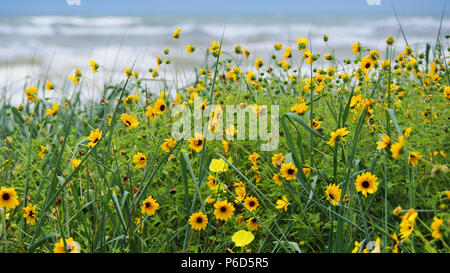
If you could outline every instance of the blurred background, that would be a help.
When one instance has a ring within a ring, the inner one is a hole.
[[[192,77],[192,66],[201,64],[204,59],[204,53],[212,40],[219,40],[224,30],[223,50],[232,52],[235,45],[246,47],[251,53],[250,66],[257,55],[268,61],[273,52],[273,43],[279,43],[296,48],[295,43],[298,37],[309,37],[315,53],[333,53],[339,58],[351,56],[352,41],[358,41],[368,48],[384,49],[386,37],[392,35],[396,38],[398,47],[404,47],[404,42],[394,12],[394,7],[410,45],[420,50],[428,42],[435,43],[439,28],[442,12],[444,16],[442,24],[442,37],[450,32],[450,21],[444,0],[324,0],[320,1],[282,0],[247,0],[243,1],[183,0],[158,1],[140,0],[26,0],[12,1],[0,0],[0,86],[10,90],[16,85],[23,87],[24,81],[31,82],[46,76],[56,84],[62,84],[76,67],[87,73],[90,58],[107,68],[110,78],[121,77],[124,66],[130,66],[137,60],[135,67],[142,73],[148,73],[148,68],[156,66],[155,56],[163,56],[163,48],[169,48],[174,69],[186,71],[185,79]],[[185,48],[186,43],[197,47],[195,54],[188,55]],[[171,37],[177,26],[182,29],[181,38],[177,40]],[[325,44],[321,38],[326,33],[330,40]]]

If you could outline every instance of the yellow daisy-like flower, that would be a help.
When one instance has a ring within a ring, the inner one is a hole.
[[[308,43],[308,39],[304,37],[299,37],[297,41],[296,42],[297,46],[298,44],[298,50],[302,50],[306,49]]]
[[[397,206],[393,211],[394,212],[392,212],[394,216],[397,216],[403,212],[403,208],[402,210],[401,206]]]
[[[234,139],[234,137],[237,133],[238,132],[236,128],[235,128],[233,124],[232,124],[227,128],[225,130],[227,140],[228,139]]]
[[[221,220],[226,221],[230,218],[231,218],[235,209],[233,205],[226,200],[222,201],[219,201],[214,204],[215,209],[214,214],[218,220]]]
[[[410,135],[412,131],[412,127],[408,127],[406,130],[405,128],[404,135],[407,139]]]
[[[310,175],[311,171],[311,170],[308,164],[305,164],[309,167],[303,167],[302,169],[307,179]]]
[[[46,109],[46,116],[56,115],[55,114],[57,113],[59,106],[59,104],[57,103],[53,103],[52,106],[52,108],[48,109]]]
[[[308,105],[306,105],[305,101],[303,101],[301,102],[296,104],[290,108],[290,110],[296,113],[301,115],[305,113],[307,111],[308,107]]]
[[[74,158],[71,163],[72,167],[72,169],[73,169],[77,168],[80,164],[81,163],[81,159]]]
[[[190,45],[186,45],[186,49],[189,54],[195,53],[194,52],[196,48],[194,46]]]
[[[245,207],[250,211],[252,211],[256,209],[259,205],[259,202],[257,198],[252,196],[249,196],[245,198],[244,203]]]
[[[373,62],[373,63],[378,62],[378,61],[380,58],[380,52],[378,50],[374,49],[372,50],[370,50],[369,55],[368,55]]]
[[[284,162],[285,164],[285,159],[283,154],[281,153],[277,153],[279,154],[274,154],[272,158],[272,163],[274,167],[280,167]]]
[[[376,150],[380,149],[383,149],[389,146],[390,142],[390,137],[388,135],[384,135],[383,137],[382,135],[382,140],[376,142],[377,146]]]
[[[135,217],[134,223],[137,228],[140,224],[139,230],[138,228],[137,232],[140,233],[143,231],[144,227],[144,223],[143,223],[140,225],[141,220],[140,217]]]
[[[170,152],[171,149],[175,146],[176,142],[177,141],[172,138],[168,138],[170,139],[165,139],[165,142],[161,145],[161,149],[165,151],[166,152]]]
[[[55,245],[53,251],[55,253],[80,253],[80,246],[78,242],[74,241],[72,237],[69,238],[65,240],[66,246],[65,248],[64,240],[62,237],[59,242],[55,243]]]
[[[174,33],[172,35],[173,38],[178,39],[180,37],[180,33],[182,30],[180,28],[176,27],[176,29]]]
[[[201,134],[196,133],[194,137],[187,141],[190,143],[189,147],[193,150],[197,152],[200,152],[202,149],[204,141],[204,136]]]
[[[214,176],[210,175],[209,174],[207,180],[208,180],[207,184],[210,189],[213,190],[217,190],[218,186],[218,182],[216,178]]]
[[[255,166],[257,163],[257,161],[259,158],[260,157],[258,153],[254,152],[248,157],[248,160],[254,164]]]
[[[353,54],[357,54],[361,51],[361,47],[359,43],[360,42],[357,42],[355,41],[352,46],[352,52]]]
[[[274,49],[277,51],[281,50],[283,46],[282,44],[278,43],[276,44],[274,44]]]
[[[248,59],[250,55],[250,52],[246,49],[248,48],[244,48],[243,51],[244,54],[246,59]]]
[[[99,129],[94,130],[96,131],[91,131],[89,136],[86,138],[90,141],[87,146],[90,147],[94,147],[100,140],[102,136],[102,131],[99,131]]]
[[[377,190],[378,182],[376,182],[378,178],[374,175],[369,172],[365,172],[357,176],[355,184],[357,192],[362,192],[362,194],[366,197],[367,197],[367,193],[372,194],[376,192]]]
[[[445,85],[444,90],[443,94],[445,98],[446,97],[449,101],[450,99],[450,86],[446,86]]]
[[[276,209],[280,210],[281,212],[284,208],[285,211],[287,211],[287,208],[290,204],[288,200],[284,194],[282,197],[282,199],[277,200],[276,203]]]
[[[321,129],[321,126],[323,122],[315,120],[316,119],[312,119],[309,123],[308,125],[314,129],[315,130]]]
[[[422,156],[420,153],[416,152],[411,152],[408,156],[408,162],[411,166],[415,166],[417,165],[419,160]]]
[[[381,238],[377,237],[375,243],[375,245],[371,252],[372,253],[380,253],[381,251]]]
[[[280,186],[280,184],[281,186],[283,182],[279,174],[274,174],[272,178],[272,179],[276,184]]]
[[[306,63],[311,64],[314,62],[315,58],[315,56],[307,49],[303,52],[302,56],[305,60]]]
[[[246,81],[251,84],[254,83],[255,83],[255,82],[257,78],[255,73],[251,71],[248,71],[246,75]]]
[[[91,58],[89,62],[89,66],[92,70],[94,74],[98,72],[98,68],[100,67],[99,64],[98,64]]]
[[[339,185],[337,185],[333,183],[333,184],[328,185],[325,191],[326,196],[326,200],[328,200],[333,204],[331,205],[336,206],[339,204],[341,196],[342,189],[340,189]]]
[[[259,57],[256,58],[254,63],[257,70],[258,70],[263,66],[263,62],[261,58]]]
[[[70,75],[68,78],[73,81],[75,85],[78,85],[79,83],[79,81],[82,75],[81,71],[78,69],[77,68],[74,74],[75,75]]]
[[[399,136],[398,140],[399,141],[393,144],[392,145],[390,150],[394,159],[398,159],[399,158],[402,151],[402,149],[406,143],[405,144],[404,138],[403,136]]]
[[[32,86],[27,89],[26,88],[25,94],[27,98],[28,101],[34,102],[37,97],[37,93],[38,91],[36,87]]]
[[[199,230],[206,229],[207,223],[208,223],[208,219],[206,215],[202,212],[197,212],[195,213],[194,213],[190,216],[189,221],[190,224],[192,229]]]
[[[291,67],[291,66],[287,61],[281,60],[283,61],[278,62],[278,66],[282,67],[284,71],[288,71]]]
[[[146,112],[145,113],[151,120],[155,120],[156,116],[157,116],[155,111],[151,106],[147,106],[146,108]]]
[[[370,57],[371,56],[367,56],[363,58],[360,63],[360,67],[364,72],[368,70],[374,66],[374,62],[373,61]]]
[[[258,229],[259,227],[263,227],[262,226],[258,221],[256,218],[253,217],[247,220],[247,227],[251,230],[253,231]]]
[[[395,38],[394,37],[390,35],[386,40],[386,44],[389,45],[393,45],[395,41]]]
[[[236,47],[235,45],[234,51],[236,54],[241,55],[243,54],[242,46],[238,45]]]
[[[354,250],[353,248],[352,253],[358,253],[359,248],[360,250],[361,244],[362,242],[355,241],[354,244]],[[363,253],[368,253],[369,251],[370,250],[366,248],[361,251]]]
[[[159,205],[156,201],[152,196],[149,196],[147,199],[143,200],[142,204],[141,212],[146,214],[149,216],[150,216],[154,215],[156,211],[159,207]]]
[[[49,149],[47,148],[48,146],[47,144],[46,146],[40,145],[41,150],[38,154],[39,157],[43,159],[45,157],[46,151]]]
[[[236,222],[238,226],[241,226],[244,221],[244,217],[242,215],[236,218]]]
[[[438,239],[442,239],[443,236],[441,232],[440,233],[440,228],[443,223],[443,219],[441,219],[436,216],[434,216],[433,221],[431,225],[431,229],[433,230],[432,235],[433,238]]]
[[[402,216],[402,221],[400,224],[400,236],[403,240],[404,239],[408,238],[413,232],[414,231],[415,221],[418,215],[418,214],[415,210],[411,208]]]
[[[283,164],[280,170],[281,175],[284,179],[288,180],[292,180],[296,178],[296,173],[297,175],[298,170],[294,165],[292,162],[290,162],[286,164]]]
[[[131,115],[124,113],[121,115],[121,119],[125,125],[126,125],[127,129],[131,129],[136,127],[140,124],[139,123],[135,117]]]
[[[398,253],[398,248],[399,242],[397,234],[394,233],[391,238],[394,240],[394,245],[392,249],[392,253]]]
[[[124,72],[125,76],[129,79],[133,76],[132,68],[129,67],[125,67]]]
[[[292,52],[290,51],[292,51],[291,47],[287,47],[289,48],[286,48],[283,55],[283,59],[287,59],[292,57]]]
[[[329,145],[333,147],[337,140],[338,141],[340,140],[344,142],[347,140],[343,137],[348,134],[349,134],[349,130],[348,132],[347,127],[343,127],[345,128],[340,128],[335,131],[330,133],[331,136],[328,142]]]
[[[48,91],[50,91],[54,89],[56,87],[49,81],[47,81],[45,85],[45,89]]]
[[[234,234],[231,239],[235,244],[235,246],[239,247],[243,247],[251,243],[254,239],[255,238],[252,232],[244,230],[240,230],[235,233]]]
[[[157,78],[159,75],[158,71],[160,66],[155,67],[152,71],[152,78]],[[168,60],[164,61],[167,62],[167,61]]]
[[[75,85],[78,85],[79,83],[79,78],[72,75],[71,75],[67,77],[69,78],[69,79],[74,82]]]
[[[126,97],[123,101],[124,104],[130,104],[134,102],[136,102],[140,100],[140,98],[139,94],[133,94],[135,95],[130,95]]]
[[[361,245],[361,243],[357,241],[355,241],[354,244],[354,250],[353,248],[352,253],[357,253]]]
[[[211,43],[211,47],[210,45],[209,50],[214,57],[218,57],[220,53],[221,56],[223,51],[223,50],[219,49],[221,48],[221,44],[219,42],[213,41]]]
[[[26,223],[30,225],[34,225],[38,219],[38,218],[36,215],[36,210],[37,206],[36,204],[34,205],[29,205],[26,207],[22,209],[26,212],[24,212],[23,216],[26,220]]]
[[[156,114],[159,115],[164,114],[164,111],[165,113],[167,107],[163,99],[161,98],[157,100],[154,105],[153,108]]]
[[[138,163],[135,166],[135,168],[143,168],[146,164],[146,160],[147,160],[145,155],[140,152],[136,153],[133,158],[133,163]]]
[[[225,153],[227,153],[229,151],[230,147],[230,145],[228,141],[224,140],[221,141],[223,146],[224,152]]]
[[[244,186],[238,186],[240,187],[236,187],[235,190],[236,196],[238,201],[239,200],[241,202],[243,201],[246,195],[246,190]],[[239,203],[237,202],[235,201],[235,203]]]

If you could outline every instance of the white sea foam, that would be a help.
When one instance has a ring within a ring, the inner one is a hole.
[[[141,17],[108,16],[96,17],[67,16],[33,16],[27,20],[31,25],[40,26],[62,25],[66,25],[87,27],[117,27],[137,25],[143,22]]]

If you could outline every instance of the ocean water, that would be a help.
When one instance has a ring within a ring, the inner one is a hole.
[[[22,89],[26,85],[35,83],[38,79],[47,78],[58,85],[62,85],[77,67],[89,74],[89,57],[104,66],[109,73],[96,73],[97,81],[122,79],[124,66],[133,66],[143,75],[148,74],[148,68],[156,66],[155,56],[164,56],[162,50],[168,47],[173,69],[165,77],[175,80],[178,71],[183,75],[176,86],[187,82],[193,78],[192,67],[199,65],[204,61],[204,53],[213,40],[220,41],[223,32],[223,51],[232,52],[235,45],[246,47],[252,54],[247,65],[253,65],[254,57],[259,56],[268,61],[273,52],[273,44],[278,43],[295,48],[295,42],[298,37],[309,37],[314,52],[323,54],[331,52],[338,58],[350,57],[352,41],[358,41],[370,48],[384,49],[386,37],[390,35],[396,37],[399,49],[404,47],[405,42],[401,35],[399,26],[394,15],[381,15],[299,16],[283,16],[113,16],[0,16],[0,90],[10,98],[17,101],[23,100],[23,94],[17,95],[16,89]],[[427,42],[435,43],[440,23],[440,15],[414,16],[410,15],[399,18],[409,43],[413,48],[422,49]],[[450,19],[443,18],[441,36],[450,34]],[[181,39],[177,40],[171,37],[176,27],[182,28]],[[195,45],[197,50],[194,54],[188,55],[185,48],[186,44]],[[324,32],[330,37],[326,45],[322,40]]]

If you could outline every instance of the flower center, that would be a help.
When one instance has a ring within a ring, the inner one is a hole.
[[[145,202],[145,207],[149,208],[151,204],[149,203],[151,202],[147,202],[146,204]]]
[[[220,210],[222,212],[226,212],[227,208],[226,210],[226,207],[221,207]]]
[[[202,140],[197,140],[196,143],[197,146],[201,146],[202,144]]]
[[[362,184],[362,187],[365,188],[369,188],[370,184],[368,181],[364,181]]]
[[[333,201],[335,199],[334,195],[330,193],[329,196]]]
[[[292,175],[294,172],[294,170],[292,169],[290,169],[287,171],[289,175]]]
[[[203,222],[203,218],[201,217],[197,217],[196,222],[198,223],[202,223]]]
[[[10,197],[8,193],[4,193],[2,197],[2,199],[6,201],[9,200]]]
[[[249,203],[250,207],[252,207],[256,204],[255,203],[254,201],[250,201]]]

